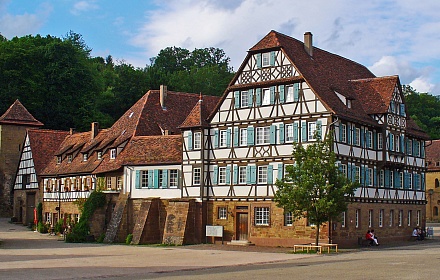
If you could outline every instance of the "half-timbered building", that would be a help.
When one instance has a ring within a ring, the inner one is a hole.
[[[341,170],[352,180],[358,180],[361,186],[351,198],[348,211],[342,214],[341,219],[323,226],[321,239],[334,242],[354,244],[369,229],[375,228],[383,239],[402,239],[410,235],[411,227],[423,224],[425,215],[424,175],[425,171],[424,152],[424,141],[427,137],[407,115],[399,77],[375,77],[365,66],[312,46],[312,33],[305,33],[303,42],[277,32],[272,31],[250,49],[242,64],[213,113],[208,118],[208,125],[182,127],[184,137],[183,158],[183,185],[188,190],[183,192],[183,197],[196,197],[207,202],[208,224],[224,226],[226,239],[249,241],[256,244],[271,245],[288,245],[313,240],[314,230],[306,219],[294,221],[290,213],[285,213],[272,200],[276,191],[275,180],[283,177],[286,165],[292,164],[292,142],[298,142],[306,145],[315,141],[316,134],[323,137],[331,132],[334,137],[334,147]]]

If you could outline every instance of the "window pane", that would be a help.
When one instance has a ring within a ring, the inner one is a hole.
[[[269,207],[256,207],[254,208],[255,214],[255,225],[263,225],[268,226],[269,224]]]

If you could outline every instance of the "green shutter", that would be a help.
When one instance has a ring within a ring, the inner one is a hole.
[[[216,185],[218,184],[218,166],[213,166],[213,184]]]
[[[257,88],[256,91],[256,106],[260,106],[261,104],[261,88]]]
[[[374,167],[373,174],[373,186],[376,187],[378,186],[377,179],[377,169],[378,168]]]
[[[166,169],[164,170],[162,170],[162,178],[161,187],[165,188],[168,187],[168,170]]]
[[[267,169],[267,183],[269,184],[273,184],[273,166],[271,165],[269,165]]]
[[[148,170],[148,187],[150,188],[154,187],[154,170]]]
[[[339,130],[338,128],[339,132],[339,142],[342,142],[343,134],[343,126],[341,122],[339,122]]]
[[[234,185],[238,184],[239,167],[235,165],[233,168],[233,183]]]
[[[300,85],[299,83],[295,83],[294,86],[294,100],[295,102],[299,101],[299,89]]]
[[[271,51],[270,56],[270,64],[271,66],[275,66],[276,55],[275,51]]]
[[[254,144],[254,128],[253,126],[249,126],[247,129],[247,142],[248,146],[253,146]]]
[[[421,176],[421,190],[424,191],[425,191],[425,183],[426,185],[425,180],[425,173],[422,173]]]
[[[373,140],[372,138],[373,144],[373,149],[376,150],[377,150],[377,142],[378,140],[377,133],[375,130],[373,133]]]
[[[318,134],[319,139],[322,139],[322,123],[319,119],[316,123],[317,134]]]
[[[352,128],[351,124],[347,124],[346,129],[347,127],[347,143],[351,145],[352,143],[351,139],[352,133]]]
[[[390,172],[387,168],[384,173],[385,173],[385,188],[389,188],[390,186]]]
[[[308,137],[307,132],[307,124],[304,120],[301,124],[301,136],[302,142],[307,142]]]
[[[276,144],[276,127],[275,125],[271,125],[270,128],[270,144]]]
[[[279,126],[279,138],[280,144],[284,144],[285,140],[285,134],[284,125],[282,122]]]
[[[159,186],[159,170],[157,169],[154,170],[154,175],[153,186],[154,188],[158,188]]]
[[[230,147],[231,141],[231,129],[227,129],[226,134],[226,146],[229,147]]]
[[[214,132],[214,148],[218,148],[219,146],[219,132],[220,131],[216,130]]]
[[[279,101],[282,105],[285,101],[285,87],[284,85],[280,85],[279,88]]]
[[[227,166],[226,169],[226,184],[230,184],[231,172],[230,166]]]
[[[233,143],[234,148],[235,147],[239,146],[239,139],[240,135],[239,134],[239,129],[238,127],[234,127]]]
[[[251,166],[246,166],[246,182],[247,184],[251,184]]]
[[[299,137],[298,124],[296,121],[293,125],[293,142],[297,143],[298,141],[299,143]]]
[[[356,128],[355,126],[352,127],[353,135],[353,145],[356,145],[357,141],[357,137]]]
[[[193,136],[192,131],[189,131],[188,134],[188,150],[191,150],[189,151],[193,150]]]
[[[364,141],[365,133],[363,128],[361,126],[360,131],[360,145],[361,147],[365,147],[364,144],[365,142]]]
[[[248,107],[252,107],[253,101],[253,91],[254,90],[250,89],[248,91]]]
[[[260,53],[256,54],[256,58],[257,68],[261,68],[262,66],[262,55],[263,54]]]
[[[251,166],[251,184],[256,184],[256,166]]]
[[[281,163],[279,164],[278,165],[278,174],[277,178],[280,180],[282,180],[284,177],[284,165],[285,164]]]
[[[140,181],[140,171],[138,170],[136,170],[135,175],[135,187],[136,189],[140,189],[141,188]]]
[[[239,91],[235,91],[234,94],[235,102],[234,106],[236,107],[234,108],[239,108],[240,106],[240,93]]]
[[[272,106],[275,102],[275,86],[271,86],[270,89],[270,103]]]

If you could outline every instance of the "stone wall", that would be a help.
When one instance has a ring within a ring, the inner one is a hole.
[[[28,207],[33,206],[37,206],[40,201],[41,203],[40,191],[37,189],[31,189],[29,190],[15,190],[14,193],[14,203],[13,216],[17,218],[17,221],[20,222],[24,225],[28,225],[28,221],[33,220],[33,214],[32,217],[28,217]],[[35,201],[27,201],[28,197],[28,194],[35,194]],[[43,213],[44,215],[44,210]]]

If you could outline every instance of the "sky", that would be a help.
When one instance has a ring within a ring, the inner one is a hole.
[[[246,52],[273,29],[303,41],[304,32],[313,32],[313,46],[342,56],[367,66],[376,76],[399,75],[402,84],[408,84],[420,92],[427,92],[440,96],[440,1],[436,0],[309,0],[305,1],[293,0],[154,0],[143,1],[91,0],[86,1],[70,0],[0,0],[0,33],[8,39],[18,36],[35,35],[63,37],[70,31],[81,34],[86,43],[92,50],[92,56],[111,56],[117,61],[122,61],[141,68],[150,63],[150,58],[156,56],[161,49],[172,46],[182,47],[191,50],[197,48],[214,47],[223,49],[231,59],[231,65],[236,71],[246,56]]]

